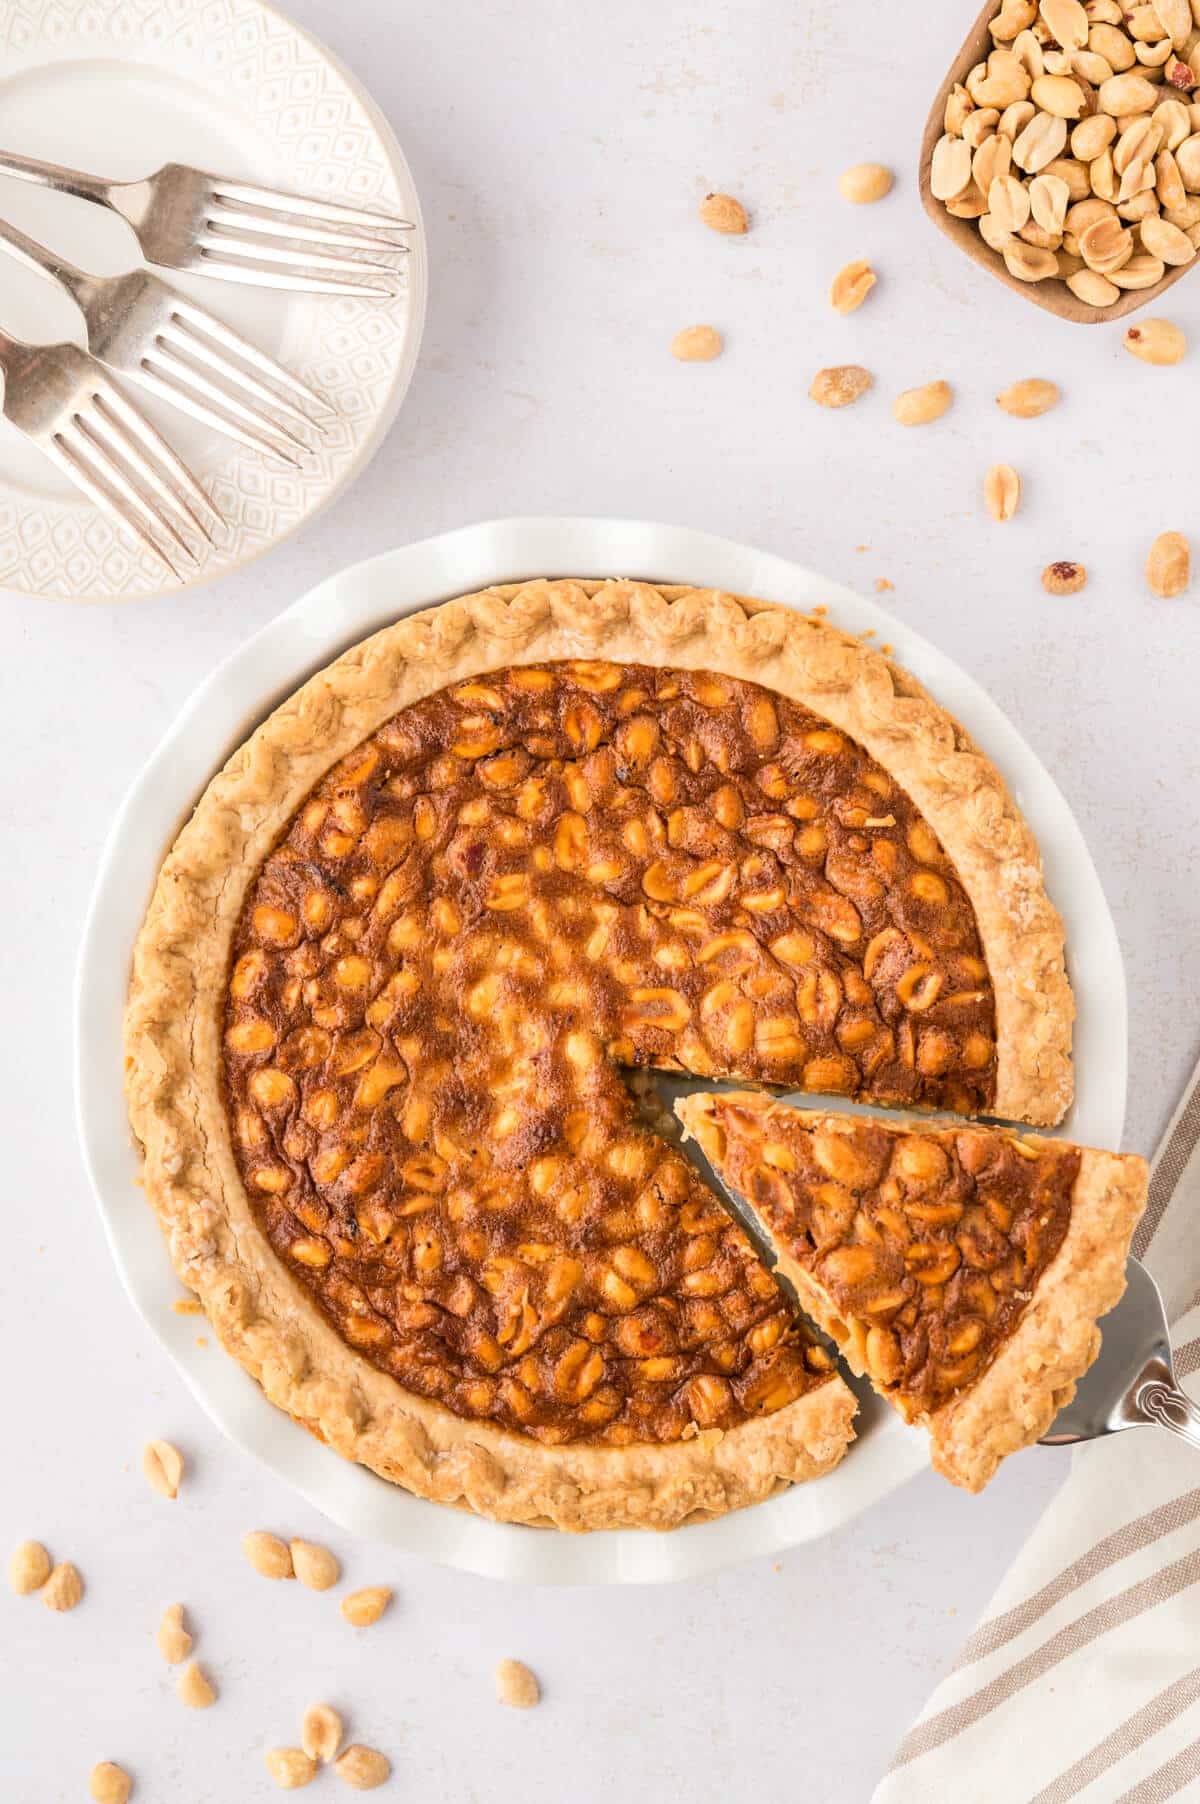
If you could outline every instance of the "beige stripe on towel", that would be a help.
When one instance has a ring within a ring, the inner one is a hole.
[[[1029,1804],[1071,1804],[1081,1791],[1142,1745],[1200,1699],[1200,1667],[1196,1667],[1159,1693],[1051,1784],[1036,1795]]]
[[[897,1768],[946,1742],[1068,1658],[1107,1633],[1200,1581],[1200,1549],[1100,1604],[1055,1635],[1033,1653],[1016,1663],[973,1695],[918,1725],[902,1742],[892,1765]]]

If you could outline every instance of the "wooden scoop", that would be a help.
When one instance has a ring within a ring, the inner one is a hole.
[[[1007,287],[1046,310],[1071,322],[1094,324],[1117,320],[1158,299],[1168,288],[1200,263],[1200,255],[1192,263],[1168,269],[1162,280],[1150,288],[1122,291],[1119,299],[1108,307],[1094,308],[1079,300],[1061,279],[1052,278],[1036,283],[1021,282],[1010,274],[1002,258],[982,240],[975,221],[956,218],[947,211],[945,204],[931,194],[930,179],[933,150],[944,131],[945,104],[955,83],[962,82],[975,64],[984,60],[994,47],[988,26],[1001,9],[1003,0],[987,0],[950,68],[931,109],[921,145],[918,185],[924,207],[931,220],[971,258]]]

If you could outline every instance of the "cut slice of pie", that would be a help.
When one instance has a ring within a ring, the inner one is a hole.
[[[720,1177],[752,1209],[803,1309],[835,1340],[849,1364],[906,1418],[929,1429],[934,1467],[957,1484],[979,1491],[1006,1455],[1039,1439],[1100,1350],[1098,1319],[1120,1299],[1131,1234],[1146,1202],[1146,1162],[991,1126],[906,1123],[796,1109],[751,1091],[692,1095],[676,1103],[677,1113]]]
[[[403,619],[338,659],[274,712],[213,780],[163,866],[136,951],[127,1020],[129,1106],[153,1203],[182,1278],[199,1293],[222,1341],[279,1404],[342,1452],[421,1494],[509,1519],[568,1527],[666,1526],[737,1507],[836,1465],[850,1440],[854,1398],[733,1222],[679,1153],[637,1120],[621,1067],[668,1068],[908,1105],[1053,1121],[1071,1098],[1071,1005],[1060,922],[1045,893],[1035,844],[997,774],[949,717],[886,655],[808,616],[709,591],[559,580],[488,590]]]

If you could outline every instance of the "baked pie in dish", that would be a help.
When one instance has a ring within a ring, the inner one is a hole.
[[[676,1111],[719,1175],[752,1209],[802,1307],[833,1339],[849,1364],[908,1420],[929,1429],[934,1467],[958,1484],[979,1491],[1005,1455],[1038,1440],[1100,1349],[1097,1319],[1120,1299],[1131,1235],[1145,1203],[1147,1176],[1145,1161],[979,1124],[932,1125],[833,1115],[779,1105],[760,1093],[727,1092],[681,1098]]]
[[[668,1526],[749,1503],[836,1465],[852,1437],[853,1395],[726,1210],[681,1154],[641,1119],[621,1070],[667,1069],[903,1106],[1053,1125],[1070,1104],[1072,1008],[1060,921],[1045,893],[1036,847],[998,774],[956,724],[884,652],[793,611],[706,590],[565,579],[494,588],[405,618],[343,655],[274,712],[213,780],[165,861],[136,949],[127,1015],[128,1100],[146,1185],[180,1276],[200,1297],[221,1340],[279,1405],[341,1452],[420,1494],[508,1520],[570,1527]]]

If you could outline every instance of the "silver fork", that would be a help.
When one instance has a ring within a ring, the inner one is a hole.
[[[112,523],[128,532],[180,582],[184,576],[160,541],[164,539],[171,552],[195,567],[200,561],[186,533],[212,544],[212,527],[225,524],[187,467],[148,421],[132,406],[94,358],[70,343],[31,346],[0,331],[0,370],[5,378],[0,414],[48,456]]]
[[[77,303],[86,325],[88,347],[93,356],[180,409],[251,448],[272,454],[298,468],[300,454],[310,449],[304,439],[263,410],[271,408],[299,424],[318,430],[320,425],[296,403],[301,401],[330,417],[334,411],[328,402],[220,321],[149,271],[136,270],[108,278],[89,274],[0,219],[0,248],[63,286]],[[247,362],[274,386],[253,375],[241,365]]]
[[[408,248],[395,234],[415,228],[397,217],[243,182],[173,163],[138,181],[115,182],[42,160],[0,150],[0,172],[105,205],[129,222],[148,262],[239,282],[305,292],[365,296],[395,295],[396,266],[376,259],[333,254],[338,251],[372,250],[406,254]]]

